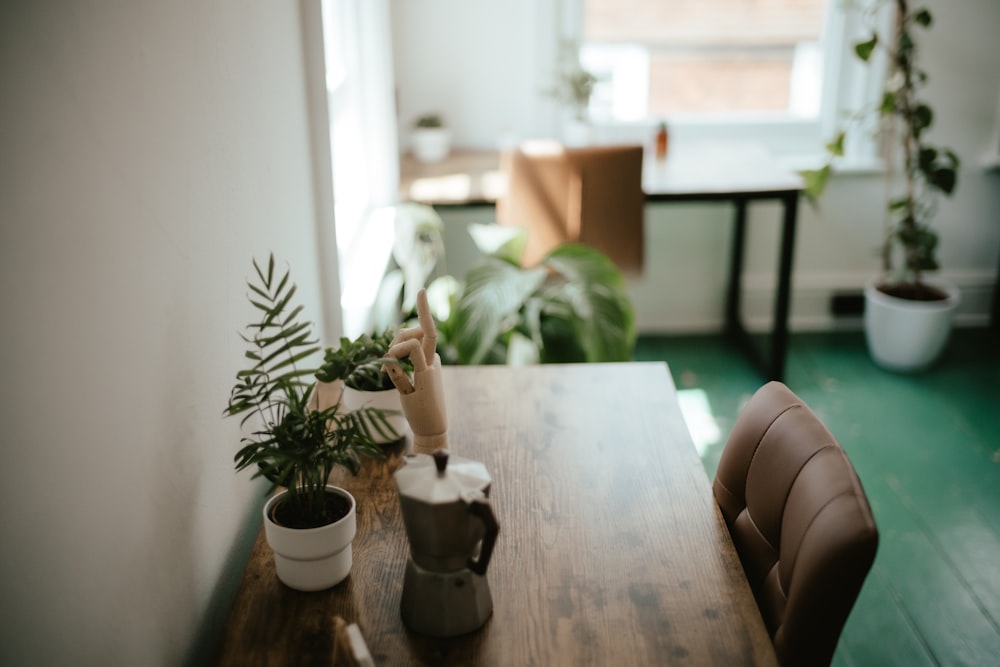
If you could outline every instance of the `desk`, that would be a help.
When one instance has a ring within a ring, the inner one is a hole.
[[[452,453],[484,462],[493,477],[491,500],[501,529],[488,574],[495,614],[480,631],[448,641],[411,635],[403,626],[399,609],[404,567],[409,552],[392,475],[401,463],[401,445],[384,462],[367,461],[359,476],[337,478],[358,500],[353,570],[346,581],[329,591],[303,594],[286,588],[276,580],[271,552],[259,537],[225,628],[218,665],[327,665],[332,651],[332,618],[335,613],[360,626],[377,665],[706,665],[775,665],[772,646],[679,408],[673,383],[663,362],[502,367],[445,367],[443,375]]]
[[[751,142],[675,142],[665,163],[650,158],[644,163],[643,186],[648,201],[654,203],[687,202],[731,202],[734,207],[733,240],[730,252],[725,311],[725,332],[747,355],[767,379],[783,380],[787,349],[791,278],[797,219],[798,197],[804,186],[800,177],[777,164],[771,155],[759,145]],[[495,151],[456,150],[446,161],[423,165],[407,154],[401,162],[401,199],[436,206],[473,206],[492,205],[504,194],[505,182],[499,166],[499,154]],[[746,330],[741,317],[741,294],[748,203],[756,201],[776,201],[782,205],[781,235],[777,269],[777,283],[769,348],[764,354]]]

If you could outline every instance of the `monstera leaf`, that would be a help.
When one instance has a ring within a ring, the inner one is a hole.
[[[461,295],[446,327],[460,364],[496,363],[625,361],[631,359],[635,340],[634,315],[621,272],[605,255],[585,245],[568,244],[555,249],[535,268],[522,268],[509,257],[487,256],[467,273]]]

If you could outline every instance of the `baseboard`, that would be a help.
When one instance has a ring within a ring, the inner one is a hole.
[[[835,313],[831,305],[835,297],[863,295],[864,286],[872,278],[870,273],[855,272],[801,274],[794,277],[789,319],[790,331],[813,332],[859,330],[863,327],[861,314]],[[955,325],[959,327],[984,327],[990,324],[992,299],[996,276],[988,271],[942,272],[941,277],[957,286],[961,293],[961,302],[955,316]],[[719,331],[723,325],[723,293],[718,295],[717,316],[698,313],[636,312],[636,329],[642,334],[695,334]],[[742,312],[744,324],[750,332],[770,332],[773,315],[775,287],[774,276],[750,274],[743,279]]]

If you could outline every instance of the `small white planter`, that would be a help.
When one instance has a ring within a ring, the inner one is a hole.
[[[345,411],[356,411],[367,407],[380,409],[387,412],[386,419],[394,433],[380,434],[378,429],[369,418],[366,422],[376,444],[387,444],[398,441],[405,435],[406,422],[402,409],[399,392],[395,388],[378,391],[364,391],[355,389],[345,384],[343,388],[343,394],[341,398],[341,405]]]
[[[588,121],[572,117],[564,120],[563,133],[563,142],[565,146],[573,148],[578,147],[585,147],[594,144],[593,127]]]
[[[343,384],[341,380],[336,380],[330,383],[317,381],[314,385],[310,395],[308,406],[312,410],[316,411],[325,410],[337,404],[341,401],[343,389]]]
[[[327,491],[335,493],[349,500],[350,508],[348,515],[334,523],[316,528],[304,529],[293,529],[276,524],[270,517],[272,509],[288,492],[284,490],[273,496],[265,505],[263,511],[266,540],[274,553],[277,576],[286,586],[301,591],[315,591],[327,589],[343,581],[349,574],[352,564],[352,541],[356,533],[356,502],[352,495],[343,489],[328,484]]]
[[[902,372],[916,372],[926,369],[937,359],[947,342],[951,330],[953,315],[960,301],[960,294],[955,286],[939,281],[926,281],[948,293],[947,300],[929,302],[895,298],[876,289],[874,282],[870,282],[865,289],[866,300],[864,317],[866,337],[870,353],[877,364],[885,369]]]
[[[450,151],[451,139],[451,132],[446,128],[413,128],[411,135],[411,149],[415,158],[421,162],[430,163],[440,161],[447,157]]]

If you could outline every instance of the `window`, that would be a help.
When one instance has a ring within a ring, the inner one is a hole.
[[[664,118],[676,132],[695,138],[757,139],[781,157],[817,153],[834,131],[841,110],[854,109],[877,96],[879,72],[855,67],[849,43],[862,33],[860,12],[844,12],[840,0],[630,0],[564,0],[564,40],[577,45],[580,64],[598,77],[587,109],[593,123],[606,126],[652,123]],[[870,10],[875,0],[859,0],[852,5]],[[873,154],[873,147],[856,145],[854,150]]]
[[[822,66],[821,47],[825,0],[637,0],[628,4],[615,0],[584,0],[580,58],[585,67],[599,75],[592,107],[594,116],[622,120],[690,114],[720,114],[767,113],[814,117],[818,116]]]
[[[394,230],[392,214],[386,207],[395,202],[398,182],[398,159],[393,108],[388,0],[324,0],[322,4],[331,144],[336,237],[340,278],[343,335],[352,338],[369,329],[370,310],[375,301],[382,274],[389,261]]]

